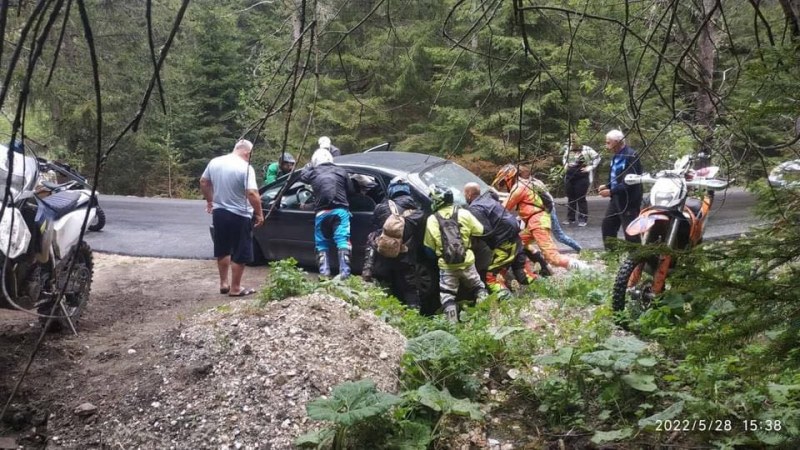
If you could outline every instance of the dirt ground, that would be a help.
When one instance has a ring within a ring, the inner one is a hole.
[[[89,303],[80,322],[78,336],[48,335],[0,426],[0,449],[11,448],[14,442],[27,448],[50,448],[55,443],[53,433],[71,427],[92,427],[91,418],[78,420],[74,409],[87,402],[99,408],[117,403],[132,384],[146,378],[153,365],[158,340],[168,330],[176,329],[190,316],[229,301],[229,297],[218,293],[218,277],[215,262],[208,260],[185,260],[141,258],[95,253],[94,279]],[[4,404],[28,361],[40,331],[37,318],[17,311],[0,310],[0,398]],[[265,283],[267,267],[247,267],[242,285],[258,289]]]

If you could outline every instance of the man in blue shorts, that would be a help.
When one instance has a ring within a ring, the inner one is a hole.
[[[242,287],[241,282],[245,264],[253,261],[253,249],[252,228],[262,226],[264,218],[254,170],[249,163],[253,145],[249,140],[239,140],[230,154],[214,158],[210,161],[200,179],[201,190],[207,202],[206,209],[208,213],[212,214],[214,250],[220,277],[220,293],[235,297],[250,295],[256,292],[255,289]]]

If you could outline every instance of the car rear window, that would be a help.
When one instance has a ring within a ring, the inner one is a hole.
[[[455,203],[466,204],[466,201],[463,195],[463,188],[466,183],[473,182],[479,184],[482,193],[489,189],[488,185],[476,175],[455,163],[449,161],[420,173],[421,180],[427,185],[435,184],[449,188],[453,191]]]

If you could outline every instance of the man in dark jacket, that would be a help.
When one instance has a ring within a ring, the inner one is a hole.
[[[613,153],[608,185],[599,186],[599,193],[602,197],[611,198],[602,225],[602,237],[607,250],[613,246],[613,242],[616,238],[620,227],[624,230],[637,216],[640,210],[642,199],[642,185],[626,185],[624,179],[627,174],[642,174],[642,165],[639,157],[634,150],[627,145],[622,132],[616,129],[608,132],[605,141],[607,149]],[[625,240],[632,242],[638,242],[638,236],[630,236],[625,232]]]
[[[342,279],[350,276],[350,257],[351,253],[350,232],[350,215],[348,197],[355,192],[353,185],[346,170],[333,164],[331,154],[327,150],[319,149],[313,154],[310,167],[305,168],[300,175],[300,181],[311,185],[314,195],[314,209],[316,213],[315,226],[315,242],[320,276],[331,277],[330,255],[331,251],[330,245],[332,240],[337,249],[339,264],[339,274]]]
[[[509,279],[513,276],[521,285],[527,285],[535,278],[535,274],[528,274],[525,270],[525,260],[519,235],[519,227],[517,217],[504,208],[495,192],[489,190],[481,194],[480,187],[477,183],[469,182],[464,187],[464,194],[468,204],[468,210],[484,225],[484,234],[480,237],[492,251],[492,257],[487,270],[482,276],[485,280],[490,292],[505,295],[510,293],[507,285],[503,280]],[[507,273],[510,266],[512,273]]]
[[[418,310],[420,306],[416,267],[418,255],[418,249],[422,241],[422,237],[424,213],[411,195],[411,188],[405,179],[397,177],[392,180],[387,188],[387,198],[376,206],[373,213],[373,230],[368,239],[364,267],[362,271],[362,277],[369,282],[374,275],[387,280],[391,285],[392,293],[409,307]],[[389,201],[394,203],[399,214],[404,217],[403,242],[405,251],[400,253],[397,257],[392,258],[381,255],[377,250],[376,243],[377,237],[382,233],[385,221],[392,213]],[[381,267],[381,271],[375,271],[375,267]]]

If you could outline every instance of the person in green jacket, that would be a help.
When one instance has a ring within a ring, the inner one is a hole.
[[[296,162],[294,158],[291,154],[284,152],[278,162],[274,162],[269,165],[265,173],[264,185],[271,183],[281,176],[290,173],[293,169]]]
[[[444,313],[448,320],[452,322],[458,322],[456,295],[462,283],[475,294],[479,303],[487,297],[488,293],[475,267],[475,257],[470,247],[471,237],[483,235],[484,228],[480,221],[466,208],[461,209],[454,205],[454,196],[452,191],[446,187],[433,185],[430,192],[432,214],[427,219],[423,245],[428,256],[437,258],[440,276],[439,283],[440,299]],[[463,245],[466,249],[462,263],[446,263],[444,255],[444,245],[438,216],[448,220],[455,212]]]

